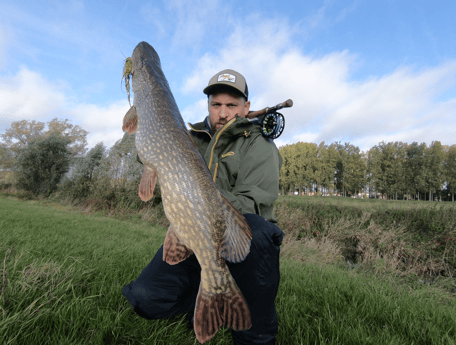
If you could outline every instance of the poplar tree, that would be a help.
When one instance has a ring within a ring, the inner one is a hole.
[[[433,141],[430,146],[425,152],[426,160],[426,183],[429,194],[429,201],[433,201],[433,193],[439,193],[439,197],[444,181],[444,163],[445,155],[440,141]]]
[[[287,145],[279,148],[279,152],[283,160],[280,172],[279,178],[279,182],[280,188],[282,192],[282,195],[287,195],[293,184],[291,173],[292,155],[291,152],[294,145]]]
[[[447,150],[445,154],[444,167],[444,172],[445,180],[447,184],[447,192],[451,197],[453,203],[455,199],[456,185],[456,145],[451,145]]]
[[[421,195],[426,189],[426,181],[427,169],[426,165],[425,156],[426,144],[424,143],[419,144],[415,141],[407,147],[406,173],[406,183],[408,191],[417,197],[415,198],[419,200],[421,199]]]

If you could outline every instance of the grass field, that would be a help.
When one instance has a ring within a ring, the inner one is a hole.
[[[60,204],[18,200],[11,198],[0,197],[0,263],[2,286],[0,301],[0,344],[198,344],[193,331],[186,326],[185,314],[169,319],[148,321],[137,316],[121,293],[122,287],[135,279],[152,258],[165,239],[166,228],[138,220],[133,222],[81,212]],[[454,298],[429,284],[402,284],[398,281],[382,279],[382,276],[341,265],[335,254],[340,252],[336,239],[326,234],[322,236],[319,247],[310,240],[293,243],[305,251],[297,260],[292,242],[285,242],[281,265],[281,281],[276,301],[279,323],[278,344],[456,344],[456,304]],[[365,224],[355,218],[328,222],[325,232],[338,224],[351,228]],[[232,344],[231,333],[223,328],[208,344]],[[281,200],[285,204],[279,212],[291,212],[286,198]],[[305,223],[299,230],[312,232],[311,225]],[[289,199],[300,204],[302,199]],[[365,228],[373,230],[372,222]],[[286,236],[293,237],[295,233],[289,234],[285,230]],[[333,254],[333,259],[322,260]],[[284,228],[292,223],[285,223]]]

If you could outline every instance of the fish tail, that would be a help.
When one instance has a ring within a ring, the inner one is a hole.
[[[249,308],[246,301],[243,296],[234,279],[230,275],[230,287],[228,293],[224,294],[224,304],[223,313],[222,317],[224,321],[224,325],[236,331],[241,330],[248,330],[251,326],[251,320]]]
[[[226,293],[218,294],[212,293],[201,286],[197,297],[194,318],[194,328],[197,339],[201,344],[211,339],[222,325],[231,328],[236,331],[249,329],[251,326],[251,320],[248,306],[234,279],[230,276],[231,281]]]
[[[215,334],[223,323],[220,310],[223,308],[223,295],[212,294],[201,287],[201,283],[199,291],[196,301],[194,316],[194,328],[197,340],[201,343],[203,343],[211,339]]]

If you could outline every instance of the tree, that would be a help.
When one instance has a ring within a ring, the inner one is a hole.
[[[31,140],[36,138],[41,135],[44,128],[45,124],[41,122],[23,120],[21,121],[12,122],[11,128],[6,129],[5,133],[0,135],[5,142],[3,145],[8,149],[9,149],[13,157],[17,156],[20,150],[26,147]]]
[[[368,158],[367,165],[367,176],[369,187],[369,194],[371,194],[372,190],[376,190],[375,191],[374,197],[377,198],[378,191],[382,190],[382,181],[380,164],[381,160],[381,156],[382,154],[378,146],[373,146],[367,153]]]
[[[63,120],[54,119],[48,122],[48,131],[43,131],[46,125],[42,122],[30,121],[25,120],[12,122],[11,127],[5,131],[5,133],[0,136],[4,141],[3,146],[10,150],[13,160],[18,155],[20,150],[26,147],[30,141],[39,137],[48,137],[53,133],[59,136],[64,136],[69,139],[69,143],[68,147],[73,156],[82,156],[86,151],[85,147],[87,144],[86,137],[88,132],[82,129],[81,127],[70,124],[67,119]]]
[[[335,166],[337,157],[337,153],[333,147],[328,147],[323,140],[320,144],[317,149],[317,155],[315,175],[315,181],[318,186],[330,192],[331,188],[335,189],[334,188],[334,184]]]
[[[383,141],[372,148],[370,151],[368,167],[371,180],[375,181],[374,184],[378,192],[391,198],[394,194],[397,201],[397,193],[403,191],[405,187],[404,168],[406,153],[406,147],[403,143],[399,142],[394,143],[390,142],[386,143]]]
[[[301,193],[302,187],[309,187],[326,190],[337,190],[344,195],[355,195],[369,185],[369,194],[374,191],[376,196],[380,194],[390,199],[407,198],[412,197],[419,200],[427,197],[429,192],[429,200],[433,200],[433,193],[441,198],[441,192],[446,186],[448,197],[452,194],[452,201],[456,192],[456,144],[450,147],[441,145],[440,141],[433,141],[429,148],[423,143],[419,144],[415,142],[411,144],[400,142],[387,142],[383,141],[366,152],[359,153],[359,148],[349,143],[343,145],[338,141],[328,146],[323,142],[318,145],[311,143],[298,143],[279,148],[283,161],[280,175],[280,185],[284,194],[287,189],[299,187]]]
[[[344,146],[339,142],[335,142],[337,143],[330,144],[337,153],[337,156],[335,164],[335,187],[337,191],[345,196],[345,177],[347,161],[347,155],[344,149]]]
[[[395,189],[395,185],[396,183],[394,171],[395,159],[394,160],[395,149],[392,143],[386,143],[383,141],[379,144],[381,153],[380,165],[382,181],[382,194],[386,194],[386,199],[394,193]]]
[[[456,190],[456,145],[451,145],[453,146],[449,147],[445,153],[444,166],[444,172],[445,180],[447,184],[447,190],[448,194],[451,194],[452,199],[453,203]]]
[[[104,155],[105,155],[106,149],[104,146],[103,142],[99,142],[95,147],[90,150],[86,156],[78,160],[75,166],[75,170],[72,176],[79,179],[87,180],[91,180],[93,176],[94,169],[99,166]]]
[[[71,157],[71,152],[67,147],[70,141],[67,137],[60,137],[54,133],[45,138],[38,137],[29,141],[26,147],[20,150],[17,156],[14,168],[16,175],[17,183],[17,187],[30,191],[36,195],[41,194],[48,195],[57,189],[57,185],[60,181],[62,177],[68,170]]]
[[[347,194],[355,195],[363,188],[366,168],[359,150],[359,148],[349,143],[343,145],[339,142],[330,145],[338,154],[335,166],[335,184],[337,189],[345,196]]]
[[[292,155],[292,149],[293,149],[292,145],[287,145],[280,148],[279,152],[282,158],[282,164],[279,177],[279,184],[282,191],[282,195],[286,195],[287,192],[294,186],[294,182],[291,175]]]
[[[12,170],[14,164],[13,153],[10,148],[7,147],[4,143],[0,143],[0,170]]]
[[[425,150],[426,172],[425,180],[429,194],[429,201],[433,201],[432,193],[440,192],[442,188],[444,181],[444,161],[445,155],[443,149],[443,147],[439,141],[433,141],[430,146],[430,147]]]
[[[47,123],[48,127],[48,131],[43,134],[48,137],[51,133],[55,133],[60,136],[65,136],[70,140],[68,147],[72,153],[73,156],[83,156],[87,150],[86,148],[87,144],[86,135],[87,137],[88,132],[84,130],[79,126],[70,124],[68,119],[62,120],[55,118]]]
[[[295,148],[293,151],[294,156],[293,158],[296,164],[295,169],[296,181],[299,188],[299,194],[302,195],[302,187],[306,187],[307,190],[310,185],[314,183],[315,179],[314,177],[316,158],[317,160],[317,146],[313,143],[309,143],[299,142],[295,144]]]
[[[425,160],[425,156],[426,144],[424,143],[419,144],[416,142],[414,142],[407,147],[406,172],[406,187],[409,192],[406,194],[411,194],[415,195],[419,201],[421,199],[420,194],[426,191],[426,187],[425,180],[427,173],[427,168]]]
[[[346,188],[350,193],[352,195],[356,195],[364,188],[365,184],[366,169],[367,169],[365,162],[362,158],[359,147],[346,143],[345,146],[345,150],[347,153],[347,163],[345,179]]]
[[[338,157],[338,153],[334,145],[330,145],[328,148],[328,154],[325,161],[325,166],[327,170],[327,173],[326,178],[328,179],[330,186],[329,185],[329,189],[331,185],[334,193],[336,189],[336,182],[335,178],[336,170],[336,165]]]
[[[336,175],[338,179],[340,179],[339,183],[342,187],[344,195],[347,193],[353,196],[363,189],[365,182],[366,167],[361,154],[359,148],[349,143],[345,143],[343,146],[338,143],[339,159],[336,165]]]
[[[102,160],[105,155],[106,149],[103,144],[103,142],[99,142],[95,147],[91,149],[85,157],[76,157],[73,159],[74,165],[72,168],[71,179],[71,186],[72,188],[71,193],[74,198],[80,198],[87,197],[90,191],[90,188],[93,181],[93,176],[96,168],[100,166]]]
[[[396,201],[398,192],[401,192],[402,195],[405,195],[406,180],[405,169],[405,163],[407,154],[406,150],[407,148],[407,144],[400,142],[396,142],[393,144],[395,149],[394,157],[395,163],[393,167],[393,174],[395,183],[394,188],[396,195]]]

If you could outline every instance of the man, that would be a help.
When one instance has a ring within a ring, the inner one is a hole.
[[[249,113],[248,88],[244,77],[236,71],[224,70],[212,77],[203,92],[208,96],[208,104],[209,116],[202,122],[190,126],[190,132],[210,171],[217,188],[245,217],[252,231],[251,251],[243,262],[235,264],[227,262],[230,271],[248,304],[251,316],[252,326],[249,330],[232,332],[234,344],[275,344],[278,324],[274,301],[276,296],[280,278],[279,267],[279,254],[283,233],[274,223],[273,202],[278,198],[279,182],[279,173],[282,160],[275,144],[263,136],[259,119],[248,119],[244,117]],[[136,280],[123,288],[123,294],[132,305],[137,314],[148,319],[166,318],[179,313],[193,311],[200,281],[200,267],[195,255],[176,265],[169,265],[163,261],[163,245],[153,259]]]

